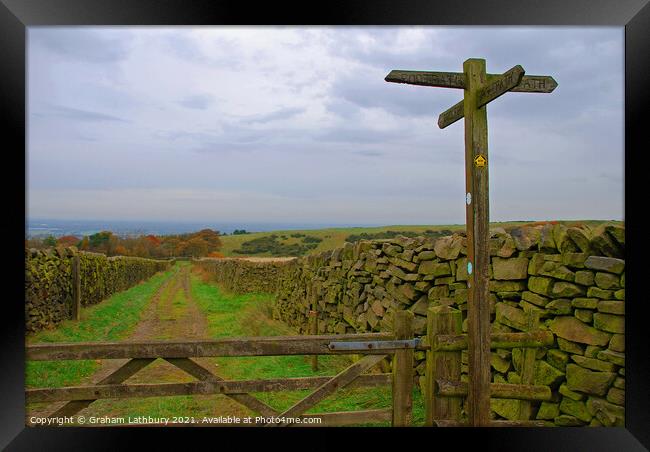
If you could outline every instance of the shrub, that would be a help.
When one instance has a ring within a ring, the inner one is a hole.
[[[240,248],[233,251],[234,253],[241,254],[261,254],[268,253],[274,256],[301,256],[305,254],[310,250],[315,248],[317,243],[301,244],[296,243],[292,244],[285,244],[278,241],[278,236],[274,234],[273,235],[260,237],[246,242],[243,242]]]

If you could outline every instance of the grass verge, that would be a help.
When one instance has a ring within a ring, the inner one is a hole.
[[[225,293],[214,285],[193,276],[192,281],[193,298],[206,315],[211,337],[296,335],[294,331],[282,322],[272,319],[271,310],[273,296],[265,294],[233,295]],[[311,358],[307,356],[279,356],[257,357],[215,358],[219,376],[228,379],[252,379],[335,375],[353,362],[351,356],[319,355],[319,370],[315,372],[311,370]],[[341,389],[306,412],[308,413],[363,410],[367,409],[390,408],[392,395],[390,387]],[[312,391],[293,391],[256,393],[255,396],[271,406],[281,411],[288,408]],[[423,402],[420,392],[417,388],[414,392],[414,425],[421,425],[424,420]],[[375,426],[388,425],[376,423]]]
[[[154,294],[164,282],[179,269],[175,267],[165,272],[157,274],[145,281],[123,292],[117,293],[106,300],[93,306],[82,308],[80,321],[65,320],[56,329],[42,331],[25,338],[28,344],[51,342],[115,341],[128,337],[139,321],[141,313]],[[91,375],[98,369],[99,362],[95,360],[81,360],[77,361],[27,361],[25,373],[26,387],[57,387],[77,384]]]

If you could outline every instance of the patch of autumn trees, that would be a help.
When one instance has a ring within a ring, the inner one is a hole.
[[[29,239],[26,246],[36,248],[45,248],[57,246],[75,246],[81,250],[101,253],[111,256],[119,255],[152,258],[185,257],[224,257],[219,251],[222,246],[219,232],[207,228],[197,232],[185,234],[158,236],[152,235],[146,235],[134,237],[121,237],[109,231],[103,231],[81,238],[69,235],[56,238],[52,236],[38,239]]]

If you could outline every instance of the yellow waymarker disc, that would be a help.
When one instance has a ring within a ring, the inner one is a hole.
[[[474,159],[474,163],[476,167],[481,168],[486,166],[487,160],[482,154],[478,154]]]

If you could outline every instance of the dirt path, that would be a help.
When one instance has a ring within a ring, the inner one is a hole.
[[[126,342],[157,340],[180,340],[209,339],[207,322],[205,316],[193,299],[191,285],[190,266],[184,266],[159,288],[143,313],[139,324]],[[125,381],[126,384],[163,383],[178,383],[195,381],[195,378],[164,360],[158,359]],[[244,416],[251,414],[249,410],[231,399],[221,395],[196,396],[191,397],[192,401],[187,409],[191,411],[191,405],[195,404],[209,407],[210,411],[216,415],[225,414]],[[125,407],[130,403],[137,406],[137,399],[127,399],[123,400],[102,400],[95,402],[80,413],[86,416],[123,416]],[[107,360],[102,363],[102,369],[93,375],[92,384],[101,380],[128,361],[129,360]],[[218,367],[212,358],[192,358],[198,363],[218,375]],[[178,415],[192,415],[190,411]],[[138,413],[145,416],[149,413]]]
[[[181,340],[208,339],[206,318],[193,299],[191,292],[190,267],[183,267],[178,273],[162,296],[149,306],[131,337],[128,341],[167,340]],[[145,368],[129,379],[126,383],[182,382],[195,380],[183,371],[163,360],[158,360]],[[215,366],[209,360],[196,358],[196,361],[213,371]]]
[[[164,294],[152,301],[143,315],[134,333],[130,336],[129,341],[159,340],[180,340],[203,339],[207,338],[207,323],[205,317],[192,298],[191,291],[190,271],[188,267],[183,267],[172,280]]]

